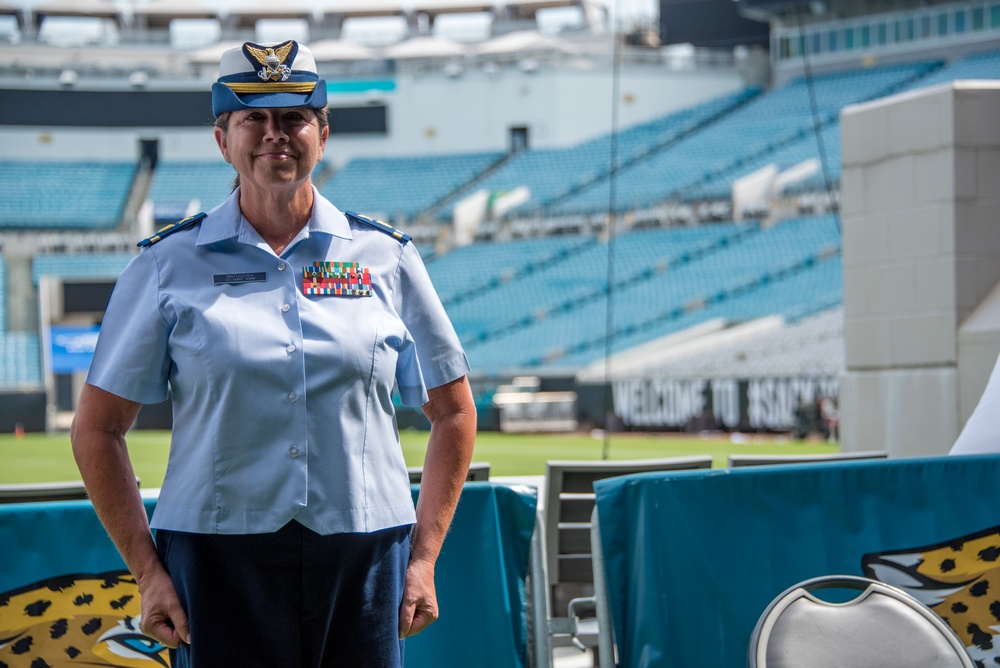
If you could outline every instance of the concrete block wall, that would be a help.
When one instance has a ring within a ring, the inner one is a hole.
[[[955,82],[846,108],[842,113],[842,208],[846,374],[841,384],[842,444],[845,450],[885,449],[897,457],[946,453],[967,416],[958,396],[961,349],[959,331],[1000,278],[1000,85],[996,82]]]

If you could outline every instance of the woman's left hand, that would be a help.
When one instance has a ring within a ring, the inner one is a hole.
[[[423,560],[411,560],[407,568],[404,585],[403,598],[399,614],[399,639],[417,634],[438,618],[438,607],[434,582],[434,564]]]
[[[416,510],[417,520],[410,533],[410,557],[405,578],[403,596],[399,614],[399,638],[403,638],[420,632],[438,618],[439,612],[434,580],[435,565],[460,496],[468,470],[474,446],[476,429],[476,410],[468,380],[465,376],[428,391],[428,401],[421,407],[431,424]]]

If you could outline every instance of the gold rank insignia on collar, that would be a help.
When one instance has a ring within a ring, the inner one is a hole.
[[[198,223],[208,215],[205,213],[199,213],[170,224],[163,227],[153,235],[136,243],[139,248],[150,246],[158,242],[168,235]]]
[[[410,241],[412,237],[392,227],[385,223],[351,211],[344,211],[345,214],[351,221],[372,227],[395,238],[404,244]]]

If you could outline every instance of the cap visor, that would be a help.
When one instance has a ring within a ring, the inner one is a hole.
[[[251,108],[279,108],[298,107],[325,108],[327,103],[326,81],[320,80],[313,91],[309,94],[288,92],[279,92],[237,95],[225,85],[217,83],[213,85],[212,91],[213,113],[217,116],[222,113]]]

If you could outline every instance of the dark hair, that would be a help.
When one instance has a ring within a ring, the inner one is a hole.
[[[214,127],[221,129],[223,133],[227,133],[232,112],[223,112],[217,116],[214,123]],[[329,126],[329,117],[326,109],[314,109],[310,108],[313,112],[321,131],[324,128]],[[235,190],[240,184],[240,177],[238,172],[233,180],[232,190]]]

